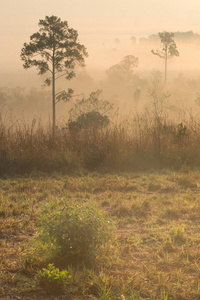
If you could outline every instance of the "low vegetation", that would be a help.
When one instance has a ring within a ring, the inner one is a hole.
[[[199,216],[200,212],[199,191],[200,173],[196,171],[185,171],[179,172],[168,171],[143,173],[116,173],[112,175],[91,172],[83,174],[66,175],[57,173],[49,175],[42,173],[33,173],[29,176],[19,177],[15,176],[0,180],[1,199],[0,206],[0,239],[1,247],[0,252],[1,262],[0,279],[1,283],[0,298],[51,299],[66,297],[73,300],[78,299],[193,299],[200,298],[200,291],[199,272],[200,268],[199,257]]]
[[[54,267],[54,265],[53,264],[49,264],[47,268],[43,268],[41,272],[40,270],[36,276],[36,277],[38,280],[39,284],[43,290],[44,289],[47,293],[52,294],[61,294],[65,292],[65,288],[70,278],[69,272],[65,270],[66,271],[59,271],[59,269]]]
[[[154,116],[145,113],[140,115],[136,115],[128,121],[117,125],[111,124],[101,128],[94,126],[94,120],[92,120],[92,125],[85,128],[75,128],[63,126],[58,127],[52,137],[51,127],[44,127],[39,124],[32,123],[32,126],[24,125],[16,125],[10,128],[2,124],[0,127],[0,176],[19,174],[29,174],[36,171],[47,172],[53,172],[57,171],[66,173],[79,172],[84,170],[109,172],[118,171],[142,171],[152,169],[162,169],[169,168],[175,170],[179,170],[182,168],[195,168],[200,166],[200,133],[198,120],[189,117],[180,123],[162,117]]]

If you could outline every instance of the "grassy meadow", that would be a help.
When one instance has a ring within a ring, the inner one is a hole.
[[[25,124],[15,124],[9,127],[2,123],[0,127],[0,256],[0,299],[14,298],[31,299],[99,299],[103,300],[154,299],[164,300],[173,299],[200,299],[200,235],[199,230],[200,196],[200,139],[199,120],[190,115],[181,122],[169,119],[162,113],[149,114],[146,110],[142,115],[135,114],[131,120],[101,128],[92,127],[79,129],[75,128],[56,127],[54,135],[50,126],[43,127],[38,121],[29,126]]]
[[[0,253],[1,260],[0,277],[1,286],[0,291],[0,298],[51,299],[93,299],[200,299],[200,250],[199,246],[200,236],[199,220],[200,210],[199,190],[200,178],[200,173],[196,171],[175,172],[171,171],[161,171],[159,172],[137,172],[105,174],[93,172],[86,172],[70,175],[55,173],[50,175],[39,173],[26,176],[11,176],[0,180],[1,199],[0,210],[0,240],[1,244]],[[106,219],[113,223],[112,236],[105,244],[100,247],[94,262],[91,267],[73,265],[65,267],[71,275],[63,295],[52,295],[40,287],[35,275],[52,260],[48,248],[43,249],[39,242],[33,243],[35,237],[38,233],[40,220],[45,206],[56,204],[57,208],[65,203],[69,203],[77,205],[93,203]]]

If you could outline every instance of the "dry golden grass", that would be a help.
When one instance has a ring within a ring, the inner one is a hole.
[[[106,128],[99,130],[95,130],[94,128],[76,131],[61,128],[64,126],[57,127],[54,137],[50,126],[43,126],[39,123],[34,123],[30,126],[24,124],[7,127],[1,124],[0,129],[0,176],[16,174],[27,174],[35,171],[48,172],[52,172],[56,171],[70,173],[86,169],[92,171],[97,170],[105,172],[116,171],[142,171],[152,169],[159,169],[168,168],[176,170],[183,168],[195,168],[200,166],[200,132],[197,120],[196,123],[188,121],[184,123],[172,122],[166,119],[156,117],[148,114],[141,116],[135,115],[132,120],[116,125],[113,124]],[[157,187],[149,186],[150,189]]]
[[[121,299],[121,294],[126,299],[200,299],[200,293],[200,260],[199,235],[200,229],[199,220],[200,210],[199,191],[200,172],[188,172],[176,173],[169,171],[161,173],[134,173],[106,175],[95,173],[74,176],[54,174],[50,176],[40,174],[22,178],[18,177],[0,180],[0,187],[1,202],[0,207],[0,233],[1,281],[0,298],[17,296],[23,298],[51,299],[51,295],[46,295],[38,286],[34,276],[37,269],[27,258],[28,253],[32,252],[32,259],[39,259],[44,265],[46,257],[34,252],[33,245],[28,243],[32,240],[38,229],[37,225],[44,205],[56,200],[58,204],[68,199],[71,203],[88,202],[96,203],[100,210],[104,211],[105,218],[114,217],[115,226],[114,239],[110,245],[100,251],[95,266],[90,270],[71,268],[72,280],[66,292],[68,299]]]

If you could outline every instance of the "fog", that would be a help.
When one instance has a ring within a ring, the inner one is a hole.
[[[150,53],[152,49],[160,49],[161,45],[157,33],[147,36],[136,36],[130,35],[124,36],[110,35],[98,37],[98,42],[92,43],[92,36],[87,48],[89,55],[86,59],[86,67],[76,69],[76,77],[69,81],[62,79],[56,82],[57,91],[65,89],[72,88],[77,97],[87,97],[90,93],[99,89],[103,91],[103,97],[118,107],[121,115],[128,116],[133,112],[140,112],[148,106],[149,100],[149,90],[151,86],[152,78],[152,74],[159,73],[161,83],[164,79],[164,60]],[[51,87],[43,87],[45,76],[37,75],[35,68],[24,70],[20,61],[21,66],[13,66],[13,69],[1,70],[0,103],[2,112],[4,112],[4,120],[11,114],[16,119],[21,119],[27,122],[35,118],[39,118],[46,121],[51,119]],[[199,91],[200,75],[199,67],[200,63],[200,57],[199,53],[200,43],[200,35],[194,33],[190,32],[176,33],[174,38],[180,55],[168,61],[168,82],[164,89],[170,92],[169,106],[178,109],[193,107]],[[138,66],[133,69],[131,82],[125,82],[120,78],[110,78],[107,72],[111,67],[120,63],[126,55],[132,55],[139,60]],[[73,99],[67,103],[58,103],[56,107],[57,119],[66,121],[68,117],[68,112],[73,103]],[[135,95],[139,90],[139,96],[136,103]]]
[[[60,91],[64,89],[72,88],[76,97],[88,97],[92,91],[102,90],[102,97],[106,99],[118,107],[120,116],[129,117],[133,112],[140,113],[146,109],[151,101],[150,92],[153,80],[157,75],[162,85],[164,81],[164,60],[150,53],[152,49],[163,49],[158,34],[160,27],[150,32],[152,25],[148,28],[147,24],[142,26],[136,26],[138,30],[131,30],[130,19],[130,15],[127,19],[127,23],[121,27],[106,27],[109,18],[107,18],[104,25],[100,26],[100,16],[97,18],[99,25],[95,24],[94,29],[91,25],[91,20],[94,20],[94,16],[89,18],[88,25],[84,22],[84,28],[80,29],[79,35],[80,43],[84,44],[87,49],[89,56],[85,60],[85,68],[76,68],[76,77],[69,81],[62,79],[56,81],[56,90]],[[37,75],[37,70],[33,68],[24,71],[20,57],[20,52],[24,42],[29,42],[30,35],[38,30],[37,24],[37,20],[34,27],[26,18],[27,28],[23,29],[23,22],[21,22],[19,34],[14,36],[10,34],[3,35],[4,43],[8,46],[1,50],[3,58],[0,71],[0,110],[2,118],[6,123],[9,120],[22,120],[26,122],[32,122],[33,118],[45,121],[51,120],[52,109],[51,98],[51,87],[43,87],[45,75]],[[162,93],[169,92],[168,106],[170,113],[179,112],[185,109],[194,109],[196,104],[196,100],[200,91],[200,57],[199,53],[200,47],[200,35],[191,30],[183,31],[171,31],[175,32],[174,39],[180,55],[168,60],[168,78],[167,85],[163,86]],[[133,56],[139,60],[138,66],[134,68],[130,77],[127,81],[119,76],[110,76],[108,70],[114,66],[119,65],[123,58],[129,55]],[[66,122],[69,116],[68,113],[70,109],[74,104],[75,97],[67,103],[59,102],[56,106],[56,116],[58,121]],[[149,34],[143,34],[145,27]]]

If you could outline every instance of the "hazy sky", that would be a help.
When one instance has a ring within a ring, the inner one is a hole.
[[[29,42],[30,35],[38,30],[38,21],[48,15],[55,15],[61,17],[62,20],[67,20],[70,26],[79,31],[79,39],[88,49],[89,55],[88,61],[90,64],[90,57],[94,59],[98,52],[98,48],[105,43],[113,42],[113,37],[130,40],[131,35],[140,36],[144,36],[164,30],[171,31],[187,31],[192,30],[197,33],[200,33],[200,0],[31,0],[0,0],[1,5],[0,20],[0,36],[1,42],[0,59],[1,63],[0,68],[0,75],[3,76],[2,72],[9,71],[18,67],[22,69],[22,63],[19,58],[21,49],[24,42]],[[97,51],[95,55],[95,48]]]

